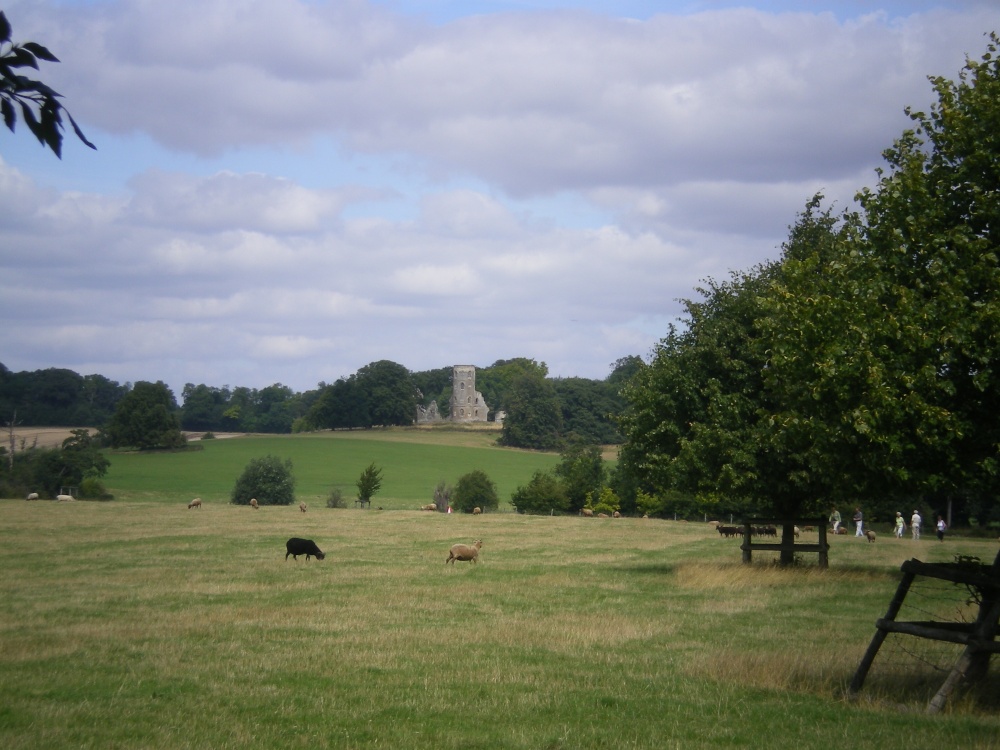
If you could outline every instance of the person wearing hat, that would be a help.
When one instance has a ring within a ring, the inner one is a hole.
[[[895,534],[896,538],[902,538],[905,530],[905,522],[900,512],[896,512],[895,523]]]
[[[911,528],[913,540],[920,540],[920,535],[921,525],[922,519],[918,511],[914,510],[911,520]]]

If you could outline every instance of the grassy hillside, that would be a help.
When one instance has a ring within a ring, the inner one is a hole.
[[[899,563],[911,557],[948,562],[957,552],[992,559],[997,543],[834,539],[829,571],[739,565],[739,546],[703,525],[636,519],[456,515],[323,509],[305,514],[287,507],[248,508],[213,502],[197,512],[166,502],[56,503],[0,500],[0,745],[7,750],[50,748],[433,748],[437,750],[572,748],[870,748],[897,750],[998,748],[997,677],[990,692],[957,701],[944,716],[929,717],[920,712],[929,692],[942,681],[923,642],[887,642],[860,703],[847,703],[841,696],[899,580]],[[293,535],[315,539],[328,555],[324,561],[284,561],[284,540]],[[963,609],[966,592],[945,586],[922,598],[924,613]],[[483,538],[482,562],[444,567],[450,543]]]
[[[535,470],[552,468],[559,461],[556,454],[500,449],[493,444],[497,433],[480,430],[442,430],[396,429],[386,430],[328,432],[287,436],[250,436],[200,441],[201,450],[173,453],[112,453],[111,468],[104,482],[118,500],[151,500],[180,503],[198,495],[208,502],[228,502],[236,480],[251,459],[270,454],[292,461],[298,500],[322,505],[332,488],[339,487],[350,503],[356,495],[355,484],[363,469],[372,462],[383,469],[383,486],[373,504],[388,509],[410,509],[433,500],[434,489],[441,480],[453,485],[461,475],[480,468],[495,482],[503,509],[515,489],[528,481]]]

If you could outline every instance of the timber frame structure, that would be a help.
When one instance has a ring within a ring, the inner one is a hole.
[[[743,541],[741,547],[743,564],[752,564],[752,551],[776,551],[793,554],[799,552],[818,553],[818,566],[825,570],[829,565],[829,545],[824,519],[746,519],[741,522]],[[761,525],[772,525],[781,530],[781,543],[753,543],[753,529]],[[798,525],[815,527],[818,532],[818,543],[795,543],[791,530]]]
[[[876,621],[876,633],[866,652],[848,689],[848,698],[855,698],[862,688],[869,670],[884,640],[890,632],[964,645],[965,649],[952,668],[944,682],[927,706],[927,713],[937,713],[942,709],[953,692],[960,684],[977,682],[986,676],[991,655],[1000,652],[1000,644],[995,640],[1000,620],[1000,552],[991,566],[968,560],[951,563],[925,563],[915,559],[907,560],[901,567],[903,577],[884,617]],[[970,623],[924,621],[920,622],[898,622],[896,617],[903,605],[906,595],[918,575],[966,586],[978,602],[979,610],[976,620]]]

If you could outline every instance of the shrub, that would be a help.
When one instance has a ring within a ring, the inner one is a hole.
[[[343,508],[347,507],[346,501],[340,488],[333,488],[330,492],[327,498],[326,507],[331,508]]]
[[[87,477],[82,480],[79,486],[79,495],[81,499],[100,500],[110,500],[114,497],[109,494],[106,488],[100,480],[95,477]]]
[[[260,505],[289,505],[294,503],[294,479],[291,460],[287,459],[283,462],[277,457],[270,455],[260,458],[252,459],[236,482],[231,497],[231,504],[249,505],[249,500],[255,497]]]
[[[557,477],[550,473],[537,470],[533,475],[528,484],[520,487],[512,494],[511,501],[519,513],[540,514],[554,512],[567,512],[570,508],[570,502],[564,487]]]
[[[471,513],[476,506],[484,510],[497,508],[499,503],[495,485],[482,470],[474,470],[459,479],[454,489],[452,497],[453,508],[458,511]]]
[[[382,470],[377,468],[373,462],[363,471],[357,482],[358,498],[363,502],[370,503],[371,498],[380,490],[382,482]]]

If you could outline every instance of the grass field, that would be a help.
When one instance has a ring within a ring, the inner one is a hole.
[[[495,482],[501,506],[509,509],[509,499],[515,488],[528,482],[536,469],[551,469],[559,460],[556,454],[496,448],[496,433],[482,430],[439,430],[395,429],[313,433],[290,436],[255,436],[201,441],[193,444],[204,449],[177,453],[118,453],[111,455],[111,469],[104,481],[116,498],[123,500],[162,500],[169,497],[180,503],[199,495],[207,502],[228,502],[235,482],[251,459],[269,454],[292,461],[297,497],[311,507],[323,505],[332,488],[339,488],[350,505],[357,493],[355,484],[365,467],[373,462],[383,470],[383,486],[373,503],[386,509],[413,509],[432,501],[435,488],[441,480],[453,486],[462,475],[480,468]]]
[[[722,539],[706,525],[655,520],[422,513],[418,511],[271,507],[253,511],[221,500],[189,512],[180,502],[190,487],[174,490],[109,482],[117,501],[69,503],[0,500],[0,747],[6,748],[614,748],[1000,748],[1000,687],[994,673],[980,692],[954,700],[943,715],[926,716],[922,707],[943,678],[930,662],[953,659],[958,652],[934,653],[922,644],[887,641],[860,702],[847,702],[842,695],[896,587],[902,560],[951,561],[956,553],[993,560],[997,542],[956,538],[945,543],[835,538],[827,572],[808,564],[782,571],[757,554],[753,566],[742,566],[737,542]],[[947,588],[920,590],[922,607],[947,618],[963,608],[964,593]],[[284,541],[292,535],[313,538],[328,555],[324,561],[284,560]],[[479,564],[443,565],[452,542],[484,540]],[[233,441],[218,441],[200,455],[211,455]],[[167,465],[189,454],[162,454]],[[410,503],[402,489],[386,496]],[[156,483],[172,475],[161,467]]]

